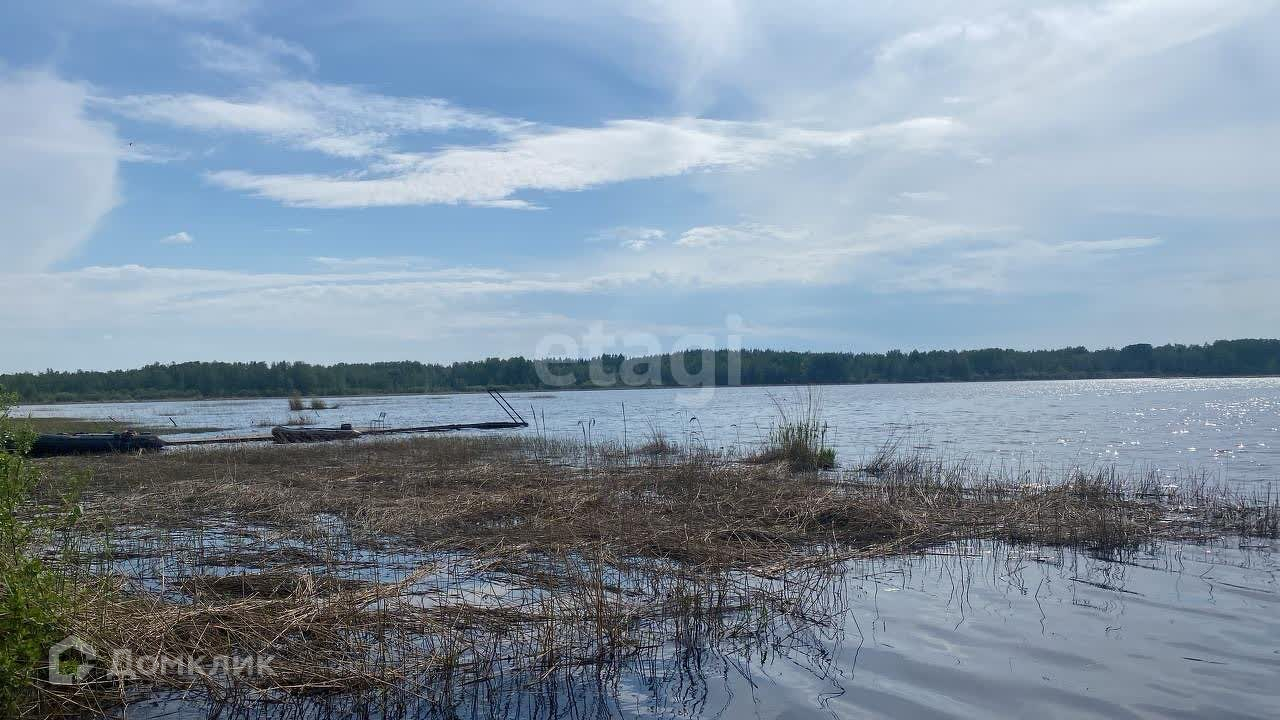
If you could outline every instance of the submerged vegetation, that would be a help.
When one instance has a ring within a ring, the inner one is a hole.
[[[519,357],[440,365],[408,361],[360,364],[314,365],[299,362],[247,363],[195,362],[151,365],[133,370],[24,373],[0,375],[0,383],[20,393],[27,402],[194,398],[295,396],[301,405],[303,395],[339,395],[441,392],[494,388],[538,390],[627,386],[616,377],[625,364],[652,385],[679,386],[678,378],[689,374],[705,384],[774,384],[1018,380],[1186,376],[1280,375],[1280,340],[1222,340],[1202,345],[1132,345],[1091,351],[1083,347],[1026,351],[1006,349],[942,350],[879,353],[694,350],[682,353],[626,359],[621,355],[604,355],[594,359],[535,361]],[[545,383],[549,375],[562,379],[554,387]],[[591,373],[592,363],[605,373]]]
[[[36,704],[44,714],[116,704],[168,689],[231,704],[367,697],[372,688],[439,713],[484,694],[488,703],[552,677],[574,683],[624,665],[654,663],[669,649],[780,643],[779,634],[839,621],[839,604],[829,588],[848,560],[894,555],[970,539],[1078,548],[1109,555],[1164,538],[1204,539],[1227,533],[1276,537],[1280,499],[1243,497],[1191,480],[1172,488],[1159,476],[1123,477],[1109,470],[1010,476],[972,464],[913,458],[882,461],[878,474],[797,472],[788,458],[757,466],[687,446],[671,454],[596,453],[589,467],[574,462],[584,448],[555,440],[491,437],[438,437],[305,447],[223,447],[145,456],[114,456],[39,463],[43,480],[71,470],[91,473],[72,553],[50,561],[65,578],[96,579],[64,625],[94,647],[126,650],[137,658],[267,654],[273,658],[271,675],[181,675],[150,664],[129,682],[97,675],[76,686],[41,688]]]

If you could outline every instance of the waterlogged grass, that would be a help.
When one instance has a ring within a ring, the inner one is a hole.
[[[835,449],[825,445],[829,427],[822,416],[820,395],[812,387],[802,396],[798,395],[789,401],[770,395],[778,412],[778,422],[770,432],[765,447],[750,457],[750,461],[758,464],[778,462],[784,462],[794,472],[810,472],[835,469],[836,463]]]
[[[332,409],[336,408],[336,405],[330,405],[326,400],[319,398],[314,398],[308,401],[303,398],[301,394],[295,393],[288,398],[288,407],[291,412],[299,412],[309,409],[313,411],[318,411]]]
[[[149,668],[129,683],[95,674],[81,685],[40,689],[33,713],[48,715],[75,707],[107,708],[166,689],[229,704],[248,697],[311,702],[325,697],[360,708],[371,689],[445,710],[485,692],[492,698],[546,682],[605,683],[625,664],[655,665],[669,649],[731,647],[750,654],[777,652],[801,633],[841,623],[839,596],[830,585],[851,559],[888,556],[970,539],[1117,553],[1163,538],[1208,538],[1227,533],[1276,537],[1280,500],[1236,495],[1206,484],[1101,470],[1002,474],[977,465],[920,457],[882,457],[876,474],[851,469],[817,474],[826,429],[793,412],[773,438],[785,451],[788,426],[803,425],[797,440],[816,455],[811,466],[794,449],[768,464],[753,464],[663,439],[661,453],[615,452],[528,436],[433,437],[310,446],[229,446],[159,454],[41,461],[42,483],[69,472],[91,472],[73,552],[55,563],[61,575],[93,586],[66,622],[96,648],[126,649],[139,658],[270,654],[274,675],[191,677]],[[378,716],[399,717],[410,711],[379,706]]]

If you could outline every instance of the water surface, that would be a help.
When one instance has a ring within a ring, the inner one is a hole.
[[[828,439],[846,465],[866,457],[889,439],[928,453],[1009,465],[1116,465],[1124,469],[1203,470],[1235,482],[1254,484],[1280,480],[1280,378],[1233,378],[1229,379],[1163,379],[824,386],[819,391],[822,416],[829,425]],[[657,433],[710,446],[750,450],[779,421],[778,403],[793,412],[806,401],[806,390],[785,387],[733,387],[697,390],[657,389],[508,393],[509,400],[536,428],[525,430],[570,439],[625,440],[634,445]],[[120,420],[155,426],[173,425],[172,439],[191,438],[182,428],[217,427],[223,435],[265,434],[264,428],[290,418],[286,398],[209,401],[186,401],[23,406],[18,412],[38,415]],[[349,422],[361,428],[379,420],[391,427],[508,419],[484,393],[340,398],[324,398],[336,409],[300,413],[321,425]]]
[[[400,699],[383,708],[384,694],[349,704],[344,699],[303,699],[282,704],[253,702],[234,708],[212,706],[195,696],[165,695],[129,707],[128,718],[198,718],[216,710],[223,717],[345,717],[350,715],[405,718],[765,718],[1102,718],[1273,718],[1280,699],[1280,594],[1278,544],[1233,541],[1211,545],[1162,544],[1108,559],[1063,549],[962,542],[917,555],[851,563],[805,606],[813,621],[774,621],[767,630],[704,645],[667,647],[636,659],[541,680],[515,677],[457,690],[446,708],[420,698]]]

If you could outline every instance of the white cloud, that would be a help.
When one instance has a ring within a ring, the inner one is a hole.
[[[261,77],[283,74],[286,69],[286,63],[296,64],[313,71],[316,66],[315,58],[306,48],[278,37],[249,32],[244,42],[235,43],[209,34],[197,34],[188,38],[187,42],[198,63],[207,69],[238,76]]]
[[[206,175],[214,184],[294,206],[332,208],[441,204],[460,204],[509,209],[541,209],[516,195],[524,191],[576,191],[631,180],[671,177],[704,171],[753,170],[817,156],[895,152],[934,153],[965,133],[964,126],[946,115],[920,114],[864,124],[795,122],[726,121],[690,116],[612,120],[596,126],[574,127],[541,126],[521,120],[458,107],[440,98],[389,97],[348,86],[270,79],[281,72],[281,59],[313,66],[314,60],[304,48],[246,30],[248,41],[238,45],[206,34],[190,40],[199,60],[209,67],[244,75],[257,85],[241,95],[222,97],[192,93],[135,95],[100,99],[101,106],[122,116],[199,131],[247,133],[325,155],[361,161],[345,172],[316,173],[274,172],[244,168],[217,170]],[[705,36],[704,10],[687,12],[662,2],[653,11],[632,9],[637,16],[651,15],[688,38]],[[500,141],[481,144],[435,143],[435,151],[402,150],[413,135],[445,133],[474,129],[496,135]],[[739,54],[733,42],[716,50],[713,66]],[[732,4],[717,5],[713,14],[725,21],[738,17]],[[713,36],[726,31],[721,22]]]
[[[1110,252],[1150,248],[1162,244],[1162,239],[1155,237],[1125,237],[1106,240],[1080,241],[1073,241],[1057,246],[1061,251]]]
[[[372,256],[352,258],[340,258],[324,256],[311,257],[312,261],[331,271],[351,271],[381,269],[403,270],[411,268],[427,266],[431,264],[427,258],[416,256],[394,256],[384,257]]]
[[[98,99],[99,107],[124,118],[210,134],[237,133],[327,158],[272,152],[208,168],[212,185],[287,204],[331,208],[442,204],[533,210],[557,201],[536,193],[575,192],[633,180],[693,176],[688,215],[706,198],[707,218],[674,226],[664,208],[641,222],[669,228],[616,228],[597,239],[635,252],[592,252],[548,261],[544,269],[439,268],[429,259],[392,256],[317,258],[310,273],[204,275],[192,270],[100,268],[40,280],[92,305],[108,287],[123,307],[186,313],[220,329],[218,313],[284,303],[304,327],[332,313],[363,337],[453,328],[446,311],[464,297],[488,328],[516,321],[510,298],[523,293],[583,294],[703,290],[746,302],[744,288],[820,286],[836,294],[864,291],[965,295],[1012,293],[1104,298],[1112,307],[1145,302],[1185,308],[1194,279],[1228,299],[1247,288],[1256,302],[1223,302],[1231,310],[1265,304],[1279,172],[1268,150],[1280,144],[1279,105],[1261,89],[1276,72],[1276,1],[1208,3],[1191,0],[984,0],[962,5],[837,3],[830,0],[690,2],[635,0],[605,7],[546,0],[507,10],[498,21],[527,26],[532,43],[558,38],[587,60],[653,89],[665,116],[607,120],[579,113],[553,127],[426,97],[399,97],[345,85],[289,81],[289,71],[309,72],[316,62],[305,49],[255,33],[243,19],[250,4],[147,0],[147,4],[198,22],[240,17],[189,41],[197,63],[245,82],[241,90],[222,93],[177,85],[173,92]],[[1207,282],[1240,262],[1238,252],[1216,254],[1219,243],[1247,252],[1252,281]],[[425,320],[405,332],[374,315],[400,303]],[[1041,325],[1079,334],[1093,331],[1072,315],[1046,315]],[[1143,278],[1142,296],[1127,276],[1103,293],[1093,282],[1108,271]],[[1165,245],[1173,220],[1195,218]],[[130,160],[163,154],[116,149]],[[1202,309],[1199,328],[1218,328]]]
[[[1084,240],[1050,243],[1018,237],[995,237],[986,241],[959,243],[953,248],[925,258],[905,257],[899,262],[889,262],[896,271],[884,274],[876,288],[891,292],[980,292],[987,293],[1067,291],[1075,289],[1078,273],[1110,263],[1119,258],[1159,246],[1163,242],[1158,238],[1120,238],[1105,240]]]
[[[618,226],[620,227],[609,228],[600,232],[588,239],[589,242],[605,242],[613,244],[619,247],[639,252],[644,250],[655,242],[663,240],[666,234],[663,230],[656,228],[628,226]]]
[[[117,203],[117,167],[121,149],[111,127],[85,118],[86,90],[80,85],[65,81],[48,71],[6,72],[0,67],[0,155],[5,169],[0,174],[0,256],[4,257],[2,272],[42,269],[71,255],[90,235],[97,224]]]
[[[149,144],[133,141],[121,143],[118,148],[119,160],[125,162],[132,162],[154,164],[165,164],[189,158],[190,153],[160,145]]]
[[[562,286],[552,279],[528,276],[511,279],[506,273],[464,268],[411,272],[293,273],[256,273],[144,267],[136,265],[5,276],[5,295],[42,298],[39,316],[10,302],[0,303],[0,324],[33,340],[5,350],[5,369],[73,366],[128,367],[155,360],[297,358],[332,362],[414,357],[438,360],[459,360],[491,353],[528,355],[545,333],[581,327],[581,323],[544,309],[512,309],[502,300],[512,294]],[[64,338],[100,337],[105,331],[121,341],[118,347],[96,347],[92,358],[67,352]],[[248,334],[256,338],[251,344],[234,341]]]
[[[948,194],[944,192],[934,191],[905,191],[898,194],[902,198],[908,200],[920,202],[935,202],[944,201],[949,198]]]
[[[468,203],[475,207],[481,207],[532,211],[545,210],[545,207],[524,200],[512,199],[503,199],[499,200],[475,200]]]
[[[780,228],[751,224],[739,226],[704,226],[692,228],[682,233],[676,244],[684,247],[705,248],[728,246],[740,246],[747,244],[772,243],[805,237],[804,233],[790,232]]]
[[[751,170],[774,163],[809,157],[820,151],[839,152],[887,144],[906,150],[933,149],[956,129],[947,118],[922,118],[864,129],[829,131],[774,126],[770,124],[677,118],[665,120],[619,120],[594,128],[554,128],[513,132],[513,139],[497,145],[449,148],[435,153],[398,153],[373,168],[377,175],[259,174],[236,170],[209,173],[209,179],[218,185],[296,206],[332,208],[435,204],[476,204],[523,203],[511,196],[523,190],[575,191],[629,180],[671,177],[699,171],[722,170]]]
[[[208,131],[233,131],[292,138],[318,132],[318,119],[301,109],[278,103],[229,100],[200,95],[186,94],[182,95],[136,95],[113,99],[100,97],[95,102],[121,115],[140,120],[166,123],[176,126]]]
[[[865,143],[855,152],[817,151],[788,163],[758,163],[754,172],[701,178],[698,186],[721,211],[736,212],[763,226],[806,229],[809,240],[795,245],[759,237],[736,225],[692,230],[680,247],[719,248],[728,273],[748,277],[727,248],[747,247],[750,259],[784,276],[813,281],[828,276],[809,265],[835,266],[855,284],[914,292],[1072,292],[1063,280],[1083,266],[1148,262],[1154,274],[1190,249],[1241,233],[1240,222],[1275,221],[1280,172],[1270,149],[1280,145],[1280,103],[1260,90],[1259,79],[1280,71],[1271,37],[1280,29],[1280,3],[1270,0],[1209,3],[1192,0],[1126,0],[1111,2],[988,0],[960,5],[874,4],[802,0],[784,7],[763,0],[739,0],[730,7],[684,8],[661,2],[658,12],[685,18],[627,27],[649,35],[624,48],[661,48],[620,58],[635,73],[656,54],[669,91],[704,107],[733,107],[776,126],[833,129],[895,125],[905,118],[947,116],[934,143],[925,132],[906,142]],[[1164,250],[1157,236],[1176,218],[1194,218],[1201,231]],[[700,25],[724,29],[709,52],[675,51]],[[719,13],[732,19],[717,25],[706,21]],[[1128,293],[1118,287],[1112,297],[1121,303]],[[694,259],[700,274],[711,270]]]
[[[442,99],[385,96],[353,87],[280,80],[268,83],[239,97],[226,98],[199,94],[152,94],[94,98],[103,109],[125,117],[203,132],[245,133],[338,157],[357,158],[386,154],[381,162],[394,162],[396,157],[386,145],[395,136],[419,133],[441,133],[456,130],[475,130],[503,134],[525,126],[523,121],[463,110]]]
[[[171,234],[162,238],[159,242],[164,245],[188,245],[194,243],[194,239],[187,231],[179,231],[179,232]]]
[[[430,307],[439,312],[465,304],[500,313],[509,297],[532,294],[591,295],[629,288],[654,289],[676,285],[696,290],[875,280],[888,262],[911,261],[911,249],[922,237],[949,249],[948,256],[973,266],[1044,261],[1051,254],[1094,256],[1151,246],[1148,238],[1074,242],[1053,246],[989,238],[980,228],[959,228],[930,232],[906,218],[872,223],[857,237],[825,237],[806,230],[751,224],[690,228],[680,238],[700,238],[699,243],[651,243],[646,254],[604,253],[567,263],[562,259],[547,260],[542,269],[459,266],[442,267],[429,258],[416,256],[312,257],[316,272],[250,272],[122,265],[55,272],[13,274],[6,278],[10,293],[36,293],[52,302],[84,307],[74,322],[95,323],[96,312],[104,318],[128,310],[221,322],[232,316],[240,322],[248,315],[226,314],[231,309],[275,318],[270,308],[301,301],[314,304],[289,310],[309,327],[323,325],[335,311],[378,328],[399,322],[416,307]],[[666,235],[654,228],[616,228],[601,234],[603,240],[635,238],[658,240]],[[937,290],[920,281],[929,271],[919,270],[899,285],[922,291]],[[990,278],[969,283],[972,288],[990,289]],[[192,240],[186,231],[169,236],[179,243]],[[378,317],[399,302],[405,307]],[[334,310],[339,302],[359,306]]]

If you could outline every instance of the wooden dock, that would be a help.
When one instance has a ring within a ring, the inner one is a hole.
[[[454,432],[468,430],[493,430],[512,429],[528,427],[528,423],[524,419],[499,391],[489,389],[488,393],[510,419],[506,421],[495,421],[472,423],[454,423],[396,428],[375,428],[358,431],[360,436],[378,436],[402,434]],[[274,435],[250,436],[167,441],[162,442],[164,447],[251,443],[264,442],[279,442]]]
[[[496,421],[492,422],[468,423],[455,423],[414,427],[359,430],[360,436],[378,436],[400,434],[452,432],[466,430],[489,430],[512,429],[527,427],[529,423],[521,421]],[[271,434],[262,436],[247,436],[186,440],[164,441],[164,447],[267,442],[274,442],[275,438]]]

